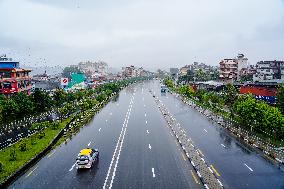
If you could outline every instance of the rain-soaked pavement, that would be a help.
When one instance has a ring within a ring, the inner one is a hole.
[[[191,165],[171,134],[162,115],[148,90],[152,89],[186,131],[212,168],[226,188],[252,188],[259,189],[263,188],[284,189],[284,172],[268,162],[256,153],[251,151],[231,137],[222,129],[208,120],[198,112],[185,104],[171,94],[160,94],[160,83],[154,80],[130,86],[120,92],[119,98],[111,102],[98,113],[89,124],[82,128],[80,132],[65,144],[54,149],[13,183],[9,188],[104,188],[157,188],[199,188],[203,187]],[[87,147],[98,148],[100,152],[100,160],[91,170],[77,171],[74,165],[77,154],[81,149]]]

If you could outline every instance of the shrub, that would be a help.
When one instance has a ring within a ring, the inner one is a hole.
[[[4,171],[3,170],[3,165],[1,161],[0,163],[0,172]]]
[[[25,141],[21,141],[19,145],[19,150],[22,151],[26,151],[27,149],[27,145]]]
[[[36,141],[35,136],[31,136],[31,140],[30,141],[31,145],[35,145],[36,143]]]
[[[55,123],[51,123],[51,129],[54,130],[58,129],[59,127],[59,122],[53,122]]]
[[[45,135],[45,133],[41,131],[38,133],[37,132],[37,137],[38,139],[42,139]]]
[[[15,161],[16,159],[16,153],[14,148],[12,148],[10,152],[10,159],[8,160],[12,161]]]

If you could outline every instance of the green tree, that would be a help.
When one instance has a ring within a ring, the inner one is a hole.
[[[213,69],[212,71],[211,69],[210,76],[210,80],[218,80],[219,78],[219,73],[218,69]]]
[[[32,95],[31,97],[33,102],[35,106],[35,112],[42,112],[52,107],[53,106],[52,99],[48,94],[48,93],[45,92],[40,90],[35,90],[35,91]]]
[[[199,69],[199,71],[198,69],[194,75],[194,77],[195,77],[197,81],[207,81],[208,79],[207,75],[205,73],[202,69]]]
[[[3,106],[3,111],[2,109],[3,114],[3,118],[6,120],[8,120],[15,119],[19,113],[19,107],[18,105],[13,98],[8,98],[4,101]]]
[[[84,101],[79,103],[80,110],[81,110],[84,115],[85,113],[85,112],[88,108],[89,110],[89,105],[87,101]]]
[[[241,95],[235,103],[233,108],[233,112],[237,114],[238,116],[237,118],[240,124],[245,127],[249,129],[253,129],[250,127],[254,124],[257,117],[256,100],[250,95],[243,95],[242,97]]]
[[[225,94],[225,104],[230,108],[231,108],[237,98],[238,93],[236,88],[231,84],[230,83],[226,85]]]
[[[34,110],[34,105],[30,97],[27,95],[21,92],[17,94],[12,97],[14,99],[18,106],[19,112],[19,116],[21,117],[27,115],[32,114]]]
[[[173,88],[174,85],[172,80],[170,79],[166,79],[164,82],[167,87],[169,88]]]
[[[283,115],[284,113],[284,83],[282,83],[278,88],[277,98],[276,100],[276,104],[279,109],[282,113]]]
[[[62,123],[62,121],[64,116],[66,116],[69,112],[69,111],[68,107],[64,106],[60,108],[59,107],[58,111],[60,115],[60,119]]]
[[[67,95],[65,91],[61,89],[57,89],[54,93],[53,98],[54,101],[56,106],[60,106],[65,102],[67,101]]]

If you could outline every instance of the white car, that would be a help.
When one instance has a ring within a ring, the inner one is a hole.
[[[99,155],[99,151],[97,149],[93,149],[87,148],[86,149],[82,149],[78,155],[78,157],[76,159],[76,167],[77,169],[90,168],[98,161]]]

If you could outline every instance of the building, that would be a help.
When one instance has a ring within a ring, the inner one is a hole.
[[[256,72],[253,76],[253,80],[254,82],[258,82],[270,80],[279,80],[284,79],[284,61],[279,61],[276,60],[272,61],[261,61],[257,62],[256,67]]]
[[[251,84],[249,85],[244,85],[240,86],[239,93],[242,94],[250,94],[254,96],[257,100],[261,100],[266,101],[266,102],[271,104],[275,103],[277,94],[277,84]]]
[[[242,54],[237,54],[239,55],[235,58],[231,59],[225,59],[221,60],[220,65],[220,71],[219,75],[220,79],[224,82],[232,82],[238,80],[242,79],[240,78],[242,77],[249,73],[249,68],[248,59]]]
[[[147,71],[143,69],[145,68],[141,67],[137,68],[135,66],[131,65],[132,66],[122,67],[122,71],[121,75],[123,78],[132,77],[138,77],[149,76],[150,73]]]
[[[85,77],[93,77],[94,74],[99,74],[103,76],[106,76],[108,72],[108,64],[104,62],[100,61],[96,62],[87,61],[85,62],[81,62],[78,64],[78,68],[87,76]]]
[[[32,77],[33,80],[40,81],[48,81],[49,80],[49,76],[47,74],[45,70],[45,73],[41,74],[37,74]]]
[[[6,55],[2,55],[0,58],[0,94],[9,95],[20,92],[23,92],[29,95],[32,87],[31,81],[31,77],[29,75],[32,70],[20,68],[19,62],[15,61],[14,61],[10,58],[6,58]]]
[[[191,70],[191,66],[187,65],[182,67],[181,67],[179,71],[179,76],[186,76],[189,70]]]
[[[187,65],[180,68],[179,72],[179,76],[184,76],[188,74],[189,72],[189,71],[193,74],[197,73],[199,71],[203,72],[205,75],[210,76],[214,75],[215,73],[218,69],[216,66],[211,66],[204,63],[194,62],[193,64]]]
[[[135,77],[135,68],[132,64],[131,66],[123,67],[122,70],[122,76],[125,77]]]

